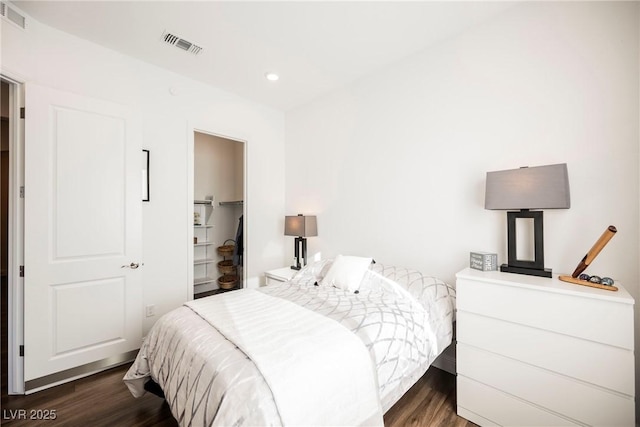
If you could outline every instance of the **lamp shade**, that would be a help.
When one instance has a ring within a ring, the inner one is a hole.
[[[560,164],[532,167],[525,167],[517,169],[491,172],[487,172],[486,179],[485,209],[494,210],[537,209],[570,209],[570,197],[567,164]]]
[[[308,216],[299,215],[295,216],[285,216],[285,235],[290,236],[306,237],[313,236],[317,236],[317,221],[316,216]]]

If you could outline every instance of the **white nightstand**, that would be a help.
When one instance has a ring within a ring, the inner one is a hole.
[[[291,279],[299,270],[294,270],[289,267],[272,270],[265,272],[265,284],[268,285],[280,282],[285,282]]]
[[[525,425],[548,426],[580,425],[603,426],[634,426],[634,355],[633,316],[634,298],[617,282],[617,292],[570,284],[554,278],[545,278],[493,271],[489,272],[466,269],[457,274],[457,414],[479,425]]]

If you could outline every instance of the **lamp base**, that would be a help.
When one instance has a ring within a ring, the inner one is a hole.
[[[541,277],[552,278],[552,273],[551,269],[545,269],[547,268],[539,269],[534,268],[518,267],[510,266],[507,264],[502,264],[499,271],[504,272],[520,274],[536,276]]]

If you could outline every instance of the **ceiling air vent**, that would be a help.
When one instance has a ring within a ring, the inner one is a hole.
[[[0,16],[5,19],[9,21],[23,29],[27,28],[26,27],[26,19],[23,15],[13,8],[4,2],[0,2]]]
[[[166,43],[177,47],[183,50],[191,53],[195,55],[199,54],[203,48],[174,34],[165,31],[162,36],[162,40]]]

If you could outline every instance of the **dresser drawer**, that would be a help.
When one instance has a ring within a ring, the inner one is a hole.
[[[458,342],[457,349],[457,362],[458,374],[489,386],[528,402],[582,423],[595,426],[634,426],[634,402],[633,398],[616,393],[515,360],[469,346]],[[491,419],[483,411],[481,416]],[[525,420],[524,416],[520,415],[519,421]]]
[[[634,356],[632,351],[544,330],[520,325],[462,311],[457,312],[457,341],[466,344],[533,365],[628,395],[634,397]]]
[[[601,299],[551,292],[540,286],[540,290],[527,287],[520,287],[507,283],[481,281],[458,277],[457,283],[457,309],[559,333],[617,346],[626,349],[633,350],[633,305]]]
[[[536,407],[512,396],[459,374],[457,378],[457,411],[459,415],[482,425],[514,426],[529,427],[554,427],[579,425],[570,420]],[[478,414],[482,414],[478,420]]]

